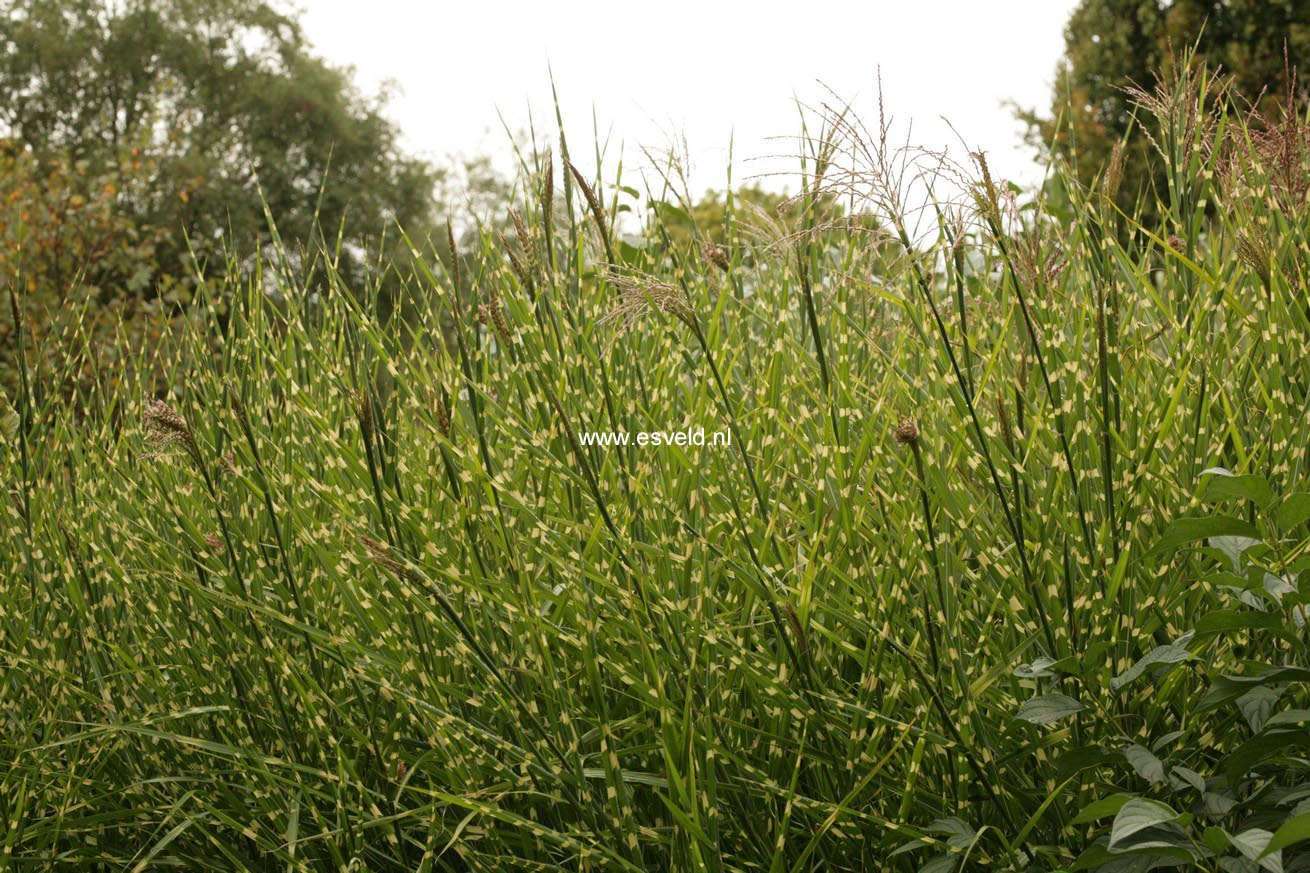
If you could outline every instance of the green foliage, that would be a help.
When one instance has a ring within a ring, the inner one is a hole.
[[[1160,720],[1150,735],[1124,734],[1116,749],[1123,760],[1112,777],[1102,772],[1098,781],[1113,795],[1086,803],[1074,821],[1097,824],[1091,844],[1071,869],[1102,869],[1134,862],[1145,870],[1177,861],[1207,869],[1284,871],[1310,866],[1310,783],[1305,753],[1309,749],[1310,649],[1304,640],[1310,587],[1299,581],[1310,567],[1310,533],[1305,529],[1304,493],[1278,499],[1265,477],[1214,468],[1203,471],[1197,499],[1216,507],[1229,504],[1254,516],[1254,524],[1216,513],[1181,519],[1169,525],[1153,550],[1171,552],[1185,544],[1195,549],[1200,570],[1191,584],[1205,593],[1206,610],[1178,641],[1153,647],[1110,682],[1109,691],[1121,692],[1145,681],[1162,688],[1178,664],[1195,660],[1203,666],[1205,693],[1180,697],[1177,718]],[[1113,700],[1073,670],[1059,679],[1110,706]],[[1050,694],[1027,701],[1016,716],[1029,719],[1026,713]],[[1103,741],[1100,750],[1107,760],[1115,758],[1116,743]]]
[[[169,388],[161,400],[141,378],[123,379],[76,410],[37,392],[27,369],[0,414],[0,480],[7,484],[0,539],[0,836],[15,865],[211,869],[1145,870],[1170,864],[1216,871],[1298,870],[1307,846],[1305,581],[1310,570],[1308,404],[1307,208],[1293,195],[1305,170],[1231,111],[1214,119],[1212,148],[1192,153],[1202,75],[1142,103],[1153,135],[1173,160],[1168,198],[1155,206],[1190,235],[1173,241],[1119,213],[1104,194],[1062,174],[1059,204],[1023,203],[974,166],[967,211],[942,203],[921,239],[894,195],[923,165],[864,141],[849,116],[825,119],[803,182],[799,228],[729,215],[746,248],[717,264],[702,245],[670,246],[675,220],[657,208],[649,239],[624,242],[613,232],[622,180],[532,148],[505,235],[488,230],[446,270],[422,259],[406,279],[416,315],[405,342],[311,250],[301,271],[277,258],[261,277],[237,271],[188,305],[183,355],[154,358]],[[586,431],[682,430],[732,430],[731,447],[604,448],[581,439]],[[878,221],[810,221],[828,197]],[[1278,142],[1305,145],[1305,131],[1292,124]]]
[[[1024,112],[1031,139],[1070,162],[1082,184],[1089,185],[1106,169],[1117,146],[1124,142],[1122,180],[1118,193],[1120,206],[1130,212],[1140,212],[1148,222],[1162,217],[1152,209],[1156,200],[1167,201],[1162,165],[1148,137],[1133,125],[1135,104],[1129,89],[1134,87],[1150,91],[1158,75],[1171,82],[1195,61],[1220,71],[1239,108],[1251,108],[1267,119],[1277,118],[1293,92],[1296,69],[1310,68],[1310,19],[1302,0],[1228,0],[1178,0],[1166,4],[1151,0],[1082,0],[1065,27],[1065,60],[1057,73],[1050,116]]]
[[[154,170],[137,149],[125,150],[114,166],[96,171],[89,162],[57,157],[40,163],[30,150],[11,140],[0,143],[0,288],[15,290],[19,319],[28,335],[29,365],[43,377],[37,380],[41,390],[71,396],[128,378],[141,359],[138,349],[165,344],[178,308],[189,299],[190,284],[160,272],[156,254],[172,237],[165,228],[137,225],[123,204],[148,194]],[[19,388],[15,325],[10,317],[0,325],[0,386],[12,396]],[[76,360],[76,369],[61,366]]]
[[[689,259],[706,258],[717,265],[733,259],[749,259],[757,241],[762,238],[778,239],[793,235],[803,235],[819,248],[842,246],[854,230],[866,233],[870,243],[877,243],[879,226],[867,216],[849,214],[838,197],[830,192],[820,192],[817,197],[791,196],[753,184],[741,186],[730,193],[708,191],[692,205],[684,198],[650,199],[647,204],[651,220],[645,230],[646,244],[656,253],[674,252],[679,257]]]
[[[704,243],[727,248],[737,248],[752,239],[753,216],[762,215],[772,220],[784,220],[795,226],[803,215],[804,205],[785,194],[766,190],[757,184],[736,188],[728,197],[722,192],[708,191],[694,204],[655,199],[648,204],[652,214],[651,232],[653,236],[660,230],[667,235],[671,244],[685,254],[693,252],[696,243]]]
[[[66,159],[98,175],[118,171],[124,149],[135,146],[150,169],[149,187],[114,204],[135,227],[164,231],[153,255],[158,274],[179,282],[226,273],[229,247],[245,258],[271,241],[266,206],[292,258],[318,245],[320,229],[330,249],[341,245],[336,267],[356,293],[377,279],[365,262],[383,252],[384,264],[403,250],[395,246],[396,221],[421,241],[433,225],[435,171],[398,150],[396,128],[381,115],[381,99],[364,98],[352,85],[347,71],[333,67],[311,54],[293,16],[262,0],[162,0],[107,3],[102,0],[3,0],[0,4],[0,108],[0,131],[32,150],[42,164]],[[344,223],[351,234],[337,240]]]

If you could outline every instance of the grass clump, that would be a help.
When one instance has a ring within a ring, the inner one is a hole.
[[[675,245],[657,218],[678,201],[672,184],[646,193],[659,204],[644,247],[616,233],[617,193],[576,167],[566,150],[525,155],[521,197],[504,236],[493,231],[450,271],[421,261],[405,279],[414,319],[381,324],[367,292],[343,287],[330,256],[273,262],[196,304],[189,353],[167,362],[168,396],[131,381],[67,404],[26,379],[6,419],[1,577],[0,804],[5,860],[18,866],[216,869],[1142,869],[1166,861],[1217,869],[1294,869],[1309,790],[1304,764],[1307,524],[1306,210],[1286,155],[1290,127],[1262,133],[1235,111],[1195,112],[1203,76],[1143,101],[1170,172],[1163,229],[1141,227],[1106,195],[1055,172],[1061,197],[1021,204],[979,156],[968,168],[887,146],[887,124],[870,131],[847,111],[821,112],[799,199],[770,215],[733,215],[733,240]],[[733,430],[732,447],[614,448],[583,444],[581,432],[686,429]],[[916,224],[905,190],[915,176],[955,180],[964,201],[931,200]]]

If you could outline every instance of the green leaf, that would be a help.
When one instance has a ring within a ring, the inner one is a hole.
[[[1038,725],[1049,724],[1081,711],[1085,708],[1081,703],[1063,694],[1057,693],[1048,693],[1024,702],[1016,714],[1017,718]]]
[[[1014,669],[1014,674],[1021,678],[1043,678],[1055,675],[1051,667],[1057,663],[1056,659],[1045,656],[1037,657],[1031,664],[1021,664]]]
[[[1237,704],[1252,731],[1257,733],[1262,730],[1275,704],[1281,695],[1281,690],[1265,686],[1257,686],[1238,699]]]
[[[1119,812],[1127,802],[1134,799],[1134,795],[1120,793],[1093,802],[1083,807],[1072,821],[1074,825],[1089,823]]]
[[[1246,551],[1259,544],[1260,540],[1250,536],[1223,535],[1210,537],[1208,542],[1209,546],[1220,551],[1230,559],[1234,573],[1243,573],[1242,557]]]
[[[1137,679],[1150,667],[1156,665],[1169,665],[1176,664],[1191,658],[1193,654],[1183,645],[1175,643],[1157,647],[1141,658],[1128,669],[1110,681],[1111,690],[1118,690]]]
[[[1251,676],[1224,675],[1214,679],[1209,690],[1198,706],[1201,711],[1223,705],[1238,699],[1248,692],[1251,688],[1262,685],[1272,685],[1285,682],[1310,682],[1310,669],[1299,667],[1279,667],[1269,669]]]
[[[1135,798],[1125,803],[1116,815],[1111,828],[1109,847],[1113,850],[1119,847],[1125,847],[1132,837],[1150,828],[1178,821],[1181,815],[1167,805],[1157,801],[1140,798]]]
[[[1201,841],[1207,848],[1213,852],[1218,853],[1224,852],[1231,845],[1231,841],[1227,833],[1221,828],[1214,826],[1206,827],[1202,834]]]
[[[1086,745],[1071,750],[1060,757],[1057,766],[1057,779],[1062,780],[1080,772],[1090,769],[1111,766],[1118,763],[1120,759],[1118,755],[1098,745]]]
[[[977,838],[977,832],[972,826],[957,817],[950,817],[935,820],[927,827],[926,831],[946,837],[945,842],[949,845],[956,848],[963,848],[968,846]]]
[[[1310,733],[1298,728],[1267,731],[1245,742],[1227,756],[1223,764],[1231,784],[1245,777],[1256,767],[1263,764],[1274,765],[1287,755],[1298,749],[1303,752],[1310,749]]]
[[[1220,817],[1228,815],[1236,807],[1237,802],[1228,791],[1221,790],[1211,790],[1205,792],[1202,798],[1202,811],[1209,816]]]
[[[625,264],[632,266],[642,263],[645,256],[645,250],[629,243],[625,241],[620,241],[618,249],[619,259]]]
[[[1284,499],[1278,511],[1277,518],[1277,523],[1280,529],[1285,532],[1310,519],[1310,492],[1294,492]]]
[[[1230,835],[1230,840],[1234,848],[1249,860],[1258,862],[1260,867],[1273,873],[1283,873],[1283,865],[1280,851],[1267,852],[1267,848],[1274,834],[1266,830],[1258,828],[1251,828],[1235,836]]]
[[[1127,761],[1142,778],[1154,783],[1161,783],[1166,781],[1164,768],[1160,759],[1144,747],[1134,743],[1123,747],[1121,751]]]
[[[1200,474],[1203,478],[1197,495],[1202,501],[1213,502],[1228,499],[1246,499],[1253,500],[1262,507],[1268,506],[1274,502],[1274,494],[1267,481],[1263,478],[1252,474],[1236,475],[1220,466],[1205,470]]]
[[[1222,515],[1213,515],[1198,517],[1186,517],[1178,519],[1168,525],[1163,535],[1147,553],[1157,555],[1175,550],[1180,546],[1212,537],[1225,536],[1243,536],[1255,539],[1259,536],[1258,530],[1250,523],[1240,519]]]
[[[668,201],[656,200],[651,199],[648,203],[648,208],[656,211],[662,220],[668,221],[668,215],[689,224],[692,222],[691,216],[681,207]]]
[[[1310,813],[1303,813],[1289,819],[1274,833],[1263,851],[1262,856],[1282,849],[1293,844],[1310,839]]]
[[[957,867],[959,859],[952,855],[946,855],[944,856],[939,856],[930,860],[921,867],[919,873],[952,873]]]
[[[1289,724],[1303,724],[1310,723],[1310,710],[1304,709],[1294,709],[1279,713],[1266,720],[1264,727],[1270,727]]]
[[[1144,836],[1142,845],[1124,849],[1110,850],[1104,842],[1093,843],[1068,870],[1072,871],[1093,870],[1120,873],[1141,873],[1161,867],[1188,867],[1196,862],[1195,853],[1182,843],[1182,838],[1175,830],[1172,834],[1168,833],[1161,839],[1150,839],[1154,835],[1149,832]],[[1182,864],[1162,864],[1163,859],[1174,859]]]
[[[1284,621],[1279,615],[1271,613],[1263,613],[1250,610],[1220,609],[1207,613],[1196,622],[1195,630],[1198,636],[1207,636],[1226,633],[1237,630],[1258,629],[1275,629],[1280,627]]]
[[[1089,645],[1081,660],[1083,673],[1094,672],[1104,667],[1107,653],[1113,648],[1113,644],[1107,641],[1099,641]]]
[[[934,845],[922,839],[916,839],[902,844],[887,854],[888,858],[921,850],[930,846]]]
[[[1175,777],[1178,783],[1174,786],[1177,791],[1184,784],[1203,794],[1205,790],[1205,780],[1200,774],[1189,768],[1181,766],[1174,766],[1171,770],[1171,775]]]
[[[1178,730],[1167,733],[1153,740],[1150,746],[1152,752],[1158,754],[1163,749],[1177,740],[1185,736],[1185,731]]]

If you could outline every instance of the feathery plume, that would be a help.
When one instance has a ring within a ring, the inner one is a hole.
[[[1122,182],[1126,162],[1122,147],[1122,143],[1116,142],[1113,148],[1107,171],[1103,180],[1103,192],[1107,199],[1113,201],[1116,197]]]
[[[611,272],[609,277],[619,290],[618,301],[614,308],[599,320],[599,324],[616,326],[618,336],[627,331],[637,322],[651,312],[657,310],[673,316],[694,330],[697,326],[694,314],[683,292],[678,287],[651,277],[636,278]]]
[[[181,444],[195,463],[199,466],[201,462],[198,446],[193,434],[184,418],[163,400],[153,399],[147,405],[143,414],[143,422],[147,439],[155,448],[147,457],[156,457],[162,454],[173,445]]]

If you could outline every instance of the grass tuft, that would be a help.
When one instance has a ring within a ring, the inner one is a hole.
[[[1306,564],[1309,384],[1304,125],[1259,128],[1200,72],[1138,96],[1171,182],[1148,228],[1113,206],[1122,166],[1089,191],[1056,166],[1045,193],[1025,201],[986,168],[891,146],[885,118],[869,130],[845,104],[814,123],[796,226],[734,212],[724,244],[661,223],[682,210],[656,209],[642,236],[622,238],[597,190],[628,196],[618,179],[588,183],[560,143],[560,186],[544,149],[502,236],[490,228],[446,265],[420,262],[406,278],[405,333],[328,268],[289,273],[282,253],[197,303],[183,357],[167,360],[168,397],[156,397],[143,377],[114,382],[87,410],[23,380],[0,449],[6,494],[0,538],[0,803],[4,858],[22,868],[791,870],[1058,869],[1127,849],[1127,824],[1108,836],[1095,822],[1161,811],[1150,799],[1167,784],[1216,824],[1186,850],[1210,863],[1251,843],[1218,835],[1277,828],[1235,798],[1273,795],[1300,804],[1287,765],[1224,783],[1224,767],[1250,760],[1252,728],[1239,714],[1203,721],[1199,677],[1305,668],[1305,639],[1290,600]],[[600,447],[580,439],[588,430],[669,431],[731,429],[731,446]],[[1300,749],[1287,726],[1307,706],[1301,673],[1276,672],[1292,714],[1272,723],[1278,742]],[[1206,700],[1231,703],[1245,686],[1230,677]],[[1171,548],[1204,527],[1219,538],[1180,552]],[[1238,475],[1198,492],[1217,466]],[[1293,631],[1258,637],[1281,614]],[[1217,500],[1221,521],[1191,518]]]

